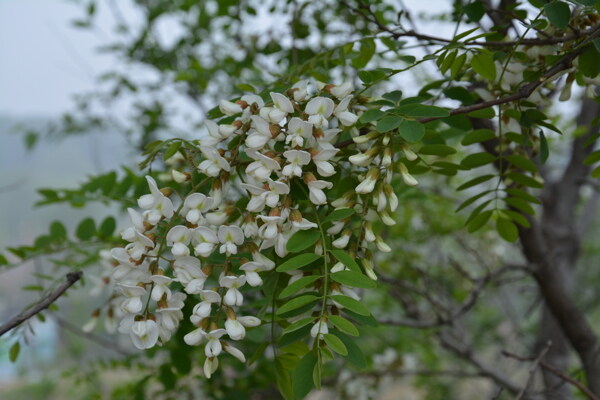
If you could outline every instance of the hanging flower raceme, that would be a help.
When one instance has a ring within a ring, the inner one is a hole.
[[[389,136],[372,133],[373,125],[366,123],[358,131],[359,117],[365,111],[364,99],[352,97],[352,85],[320,85],[321,91],[311,96],[307,82],[301,81],[283,93],[272,92],[263,97],[249,93],[235,102],[223,101],[218,106],[226,119],[205,122],[207,134],[198,141],[199,147],[180,147],[181,162],[194,162],[186,169],[180,166],[170,175],[179,189],[159,188],[154,178],[147,176],[149,193],[141,196],[137,202],[143,213],[129,209],[132,226],[123,231],[124,247],[112,248],[112,279],[117,285],[116,305],[121,319],[118,331],[129,334],[135,346],[141,349],[164,345],[173,335],[185,317],[195,326],[183,338],[190,347],[204,345],[204,373],[208,377],[215,373],[224,352],[244,362],[244,352],[227,341],[243,341],[247,331],[262,324],[256,309],[244,300],[257,298],[270,275],[279,274],[276,300],[283,310],[291,307],[284,299],[294,294],[289,287],[303,283],[296,291],[317,291],[321,295],[310,297],[312,308],[280,317],[284,326],[300,318],[311,326],[310,335],[325,346],[344,309],[352,309],[359,297],[350,283],[364,281],[359,287],[369,287],[375,276],[370,248],[388,251],[389,247],[373,229],[376,219],[390,225],[399,202],[390,183],[395,169],[407,184],[415,184],[404,164],[397,165]],[[193,305],[191,315],[183,315],[185,303]],[[408,157],[414,155],[404,144],[398,144]],[[294,264],[297,257],[311,257],[308,262]],[[337,146],[339,139],[352,145]],[[365,258],[361,266],[353,259]],[[343,181],[343,191],[335,187]],[[95,324],[97,316],[90,323],[91,329]],[[277,264],[286,268],[279,272]]]

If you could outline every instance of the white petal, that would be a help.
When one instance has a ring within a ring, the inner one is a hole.
[[[294,109],[292,104],[288,98],[282,94],[278,93],[271,92],[270,95],[273,101],[273,102],[278,109],[287,113],[293,113]]]

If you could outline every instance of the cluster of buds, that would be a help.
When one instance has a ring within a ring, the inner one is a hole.
[[[193,161],[193,170],[171,170],[171,179],[190,190],[183,195],[170,188],[160,188],[152,177],[146,176],[150,192],[137,199],[140,210],[128,209],[132,225],[121,233],[126,245],[110,250],[114,266],[111,279],[117,283],[115,302],[119,304],[119,332],[128,333],[137,349],[145,349],[166,343],[177,329],[184,316],[182,310],[186,302],[193,304],[192,314],[187,317],[195,327],[183,337],[189,346],[204,345],[206,357],[204,371],[208,378],[217,368],[219,355],[224,351],[244,362],[244,354],[230,343],[244,339],[247,329],[262,324],[257,316],[241,315],[247,290],[260,290],[266,274],[274,273],[278,264],[290,258],[288,240],[299,231],[320,230],[322,237],[315,244],[313,253],[324,258],[323,276],[346,270],[345,266],[326,253],[332,249],[343,249],[362,258],[364,271],[371,279],[375,280],[369,247],[372,243],[381,251],[391,250],[373,230],[373,221],[378,218],[388,225],[395,223],[391,215],[399,204],[391,185],[394,162],[388,136],[363,139],[355,125],[363,109],[353,98],[351,85],[318,85],[316,94],[310,97],[307,81],[301,81],[283,93],[271,92],[267,101],[258,95],[248,94],[236,102],[222,101],[219,107],[224,116],[220,121],[206,121],[207,134],[197,142],[200,161]],[[345,307],[328,296],[339,294],[358,300],[359,296],[352,286],[326,279],[315,281],[313,287],[324,292],[319,312],[307,312],[315,318],[310,334],[318,341],[328,334],[328,315],[337,314]],[[330,193],[336,177],[343,174],[361,180],[355,190],[333,199]],[[334,221],[326,230],[318,217],[340,208],[353,210],[353,216]],[[335,145],[344,133],[361,143],[342,151]],[[306,270],[285,270],[289,285],[306,275]],[[407,183],[412,176],[400,170]],[[361,229],[350,229],[354,221]],[[207,188],[202,194],[197,190],[202,186]]]

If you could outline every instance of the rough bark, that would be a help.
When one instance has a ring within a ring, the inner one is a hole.
[[[588,379],[588,385],[594,394],[600,395],[600,346],[596,335],[586,319],[584,311],[577,306],[572,295],[574,287],[574,268],[580,254],[581,239],[575,212],[580,198],[580,189],[591,168],[583,164],[583,160],[594,148],[585,144],[597,130],[597,126],[592,127],[591,122],[600,112],[600,104],[587,99],[582,102],[582,110],[577,119],[577,125],[587,127],[587,133],[573,141],[570,161],[561,177],[555,181],[546,183],[546,188],[542,196],[543,206],[543,213],[539,221],[532,221],[531,229],[520,229],[520,235],[523,251],[528,260],[537,267],[534,276],[539,286],[544,303],[540,326],[539,342],[540,346],[551,340],[553,345],[543,360],[561,371],[567,371],[569,364],[569,347],[565,340],[575,349],[582,363]],[[569,389],[559,377],[546,371],[544,377],[549,400],[571,398]]]

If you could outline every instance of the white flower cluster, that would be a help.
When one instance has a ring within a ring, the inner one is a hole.
[[[192,346],[204,344],[206,359],[203,370],[208,378],[216,370],[220,353],[224,350],[243,362],[246,357],[226,339],[237,342],[245,337],[246,328],[261,325],[258,317],[238,315],[245,299],[241,289],[246,285],[257,288],[264,284],[260,273],[273,270],[276,265],[268,256],[287,257],[287,241],[297,231],[317,228],[317,224],[304,217],[293,191],[304,194],[315,210],[325,207],[336,208],[355,208],[365,214],[360,233],[355,234],[345,227],[345,221],[336,221],[327,231],[335,248],[347,248],[353,235],[357,244],[354,251],[363,255],[366,272],[375,280],[367,244],[374,242],[380,250],[389,251],[389,247],[372,231],[372,221],[377,215],[387,224],[395,223],[389,213],[396,209],[398,201],[390,186],[392,157],[388,136],[373,139],[377,144],[369,150],[343,159],[335,144],[341,132],[348,131],[365,148],[372,138],[360,135],[354,126],[362,109],[353,105],[350,84],[320,86],[319,95],[310,97],[306,81],[301,81],[284,93],[270,93],[270,103],[253,94],[244,95],[238,102],[221,101],[220,110],[227,116],[219,122],[206,121],[208,135],[199,141],[199,151],[203,156],[196,169],[204,179],[174,206],[171,188],[159,189],[154,179],[146,176],[151,193],[139,197],[138,204],[143,211],[128,209],[132,225],[121,234],[127,246],[112,249],[111,254],[116,264],[111,277],[116,281],[122,317],[118,331],[129,334],[136,348],[146,349],[168,341],[184,316],[182,310],[186,299],[195,303],[189,320],[196,328],[184,336],[185,343]],[[328,179],[344,168],[358,173],[361,181],[356,190],[330,203],[326,191],[334,185]],[[311,331],[313,338],[327,333],[327,318],[321,317]],[[192,184],[193,173],[172,170],[173,181]],[[234,203],[232,198],[247,198],[244,210]],[[355,293],[338,285],[332,288],[357,298]],[[203,182],[210,189],[203,193],[196,192]],[[291,271],[292,279],[303,276],[301,271]],[[373,208],[363,199],[363,195],[372,200]],[[315,253],[324,253],[318,242]],[[343,269],[341,264],[332,268]]]

